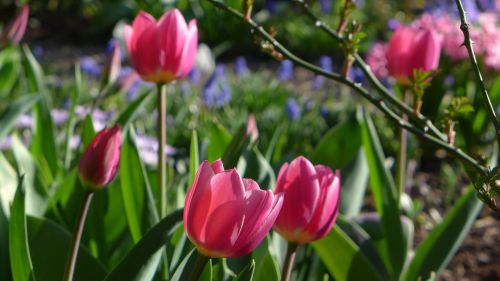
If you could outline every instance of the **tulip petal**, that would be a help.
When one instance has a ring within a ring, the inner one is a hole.
[[[288,170],[289,164],[285,162],[281,167],[279,172],[278,174],[276,186],[275,193],[284,192],[284,189],[287,176],[286,174]]]
[[[184,226],[187,234],[191,239],[195,239],[201,235],[204,226],[206,222],[206,217],[212,198],[210,187],[210,181],[214,174],[207,160],[204,160],[198,169],[195,179],[187,194],[184,211]]]
[[[179,67],[177,73],[177,77],[183,77],[187,75],[191,70],[195,61],[196,56],[197,52],[198,40],[198,31],[197,26],[195,20],[191,20],[189,24],[189,30],[186,37],[184,47],[183,45],[183,50],[180,61]]]
[[[261,217],[265,219],[259,224],[253,224],[260,228],[248,233],[253,233],[253,235],[246,238],[246,244],[240,247],[233,253],[232,253],[231,257],[240,257],[247,254],[260,244],[272,227],[281,211],[284,201],[284,193],[279,193],[272,196],[273,202],[272,207],[268,213],[266,210],[267,215]]]
[[[411,58],[411,69],[420,69],[424,71],[428,71],[436,69],[438,65],[441,51],[441,43],[437,33],[431,29],[426,29],[418,34],[416,38],[414,38],[414,45],[412,49]]]
[[[415,32],[410,28],[402,26],[396,29],[389,42],[387,49],[387,68],[390,74],[395,77],[399,77],[404,76],[408,77],[412,75],[412,71],[409,66],[409,54],[413,40],[415,36]]]
[[[201,238],[203,239],[202,246],[205,249],[209,249],[207,254],[212,257],[220,257],[227,256],[230,250],[232,249],[240,234],[244,220],[243,210],[244,202],[240,199],[226,202],[220,205],[209,214],[204,233]]]
[[[161,48],[161,66],[162,70],[174,76],[178,72],[186,39],[186,35],[188,32],[188,28],[186,22],[178,9],[173,9],[164,14],[160,19],[158,23],[159,35],[159,40]]]
[[[219,173],[224,171],[224,167],[222,162],[221,159],[218,159],[214,161],[211,165],[212,168],[214,173]]]
[[[133,31],[129,48],[130,53],[133,66],[136,70],[144,79],[149,80],[146,78],[155,76],[160,68],[160,42],[158,36],[158,32],[155,19],[148,13],[141,11],[134,20],[133,27]]]
[[[292,161],[289,167],[284,179],[279,179],[279,183],[282,184],[282,189],[276,189],[285,192],[283,207],[280,214],[277,219],[276,228],[282,234],[286,233],[293,236],[301,231],[310,221],[319,198],[320,193],[318,176],[314,167],[308,160],[301,156]],[[290,233],[291,230],[295,233]]]
[[[243,180],[244,187],[247,194],[246,196],[250,196],[248,194],[249,191],[255,190],[262,191],[259,186],[254,180],[245,178]]]

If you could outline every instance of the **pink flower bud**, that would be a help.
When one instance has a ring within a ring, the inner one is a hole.
[[[80,178],[84,183],[85,187],[89,189],[93,192],[101,189],[108,184],[115,178],[118,168],[120,157],[121,138],[120,133],[120,128],[118,125],[110,129],[104,129],[98,133],[89,145],[81,158],[79,164],[79,174]]]
[[[191,70],[195,60],[197,49],[198,32],[195,20],[191,20],[188,26],[181,13],[176,8],[165,13],[158,22],[148,13],[141,11],[136,17],[132,26],[126,26],[125,31],[125,37],[133,66],[139,74],[144,80],[159,83],[167,83],[185,77]]]
[[[387,61],[387,68],[390,75],[403,82],[413,77],[414,70],[429,71],[436,70],[438,66],[441,50],[441,41],[435,30],[428,28],[415,28],[402,26],[397,28],[389,42],[386,55]]]
[[[21,41],[25,32],[28,20],[29,14],[29,5],[25,4],[21,9],[16,16],[5,28],[0,36],[0,47],[10,43],[17,44]]]
[[[235,169],[224,170],[222,160],[217,160],[210,165],[206,160],[202,163],[197,172],[195,180],[186,197],[184,212],[184,227],[187,235],[201,253],[210,257],[237,257],[242,256],[250,252],[260,244],[274,223],[283,203],[283,194],[275,194],[271,191],[261,190],[256,182],[250,179],[242,179]]]
[[[340,184],[340,175],[338,170],[334,174],[331,169],[322,165],[313,166],[310,161],[301,156],[292,161],[290,164],[286,163],[281,167],[278,177],[275,193],[285,192],[283,206],[273,228],[288,241],[300,244],[306,243],[320,239],[328,233],[332,228],[336,218],[339,206]]]

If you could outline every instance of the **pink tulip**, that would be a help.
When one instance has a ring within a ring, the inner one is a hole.
[[[420,29],[402,26],[397,28],[389,42],[386,55],[387,61],[387,67],[389,74],[397,79],[401,82],[407,81],[413,77],[414,70],[421,70],[427,72],[437,69],[439,61],[441,49],[441,41],[437,34],[433,29],[427,28]]]
[[[290,164],[286,163],[281,167],[278,177],[275,193],[285,192],[283,206],[274,226],[275,230],[290,242],[301,244],[320,239],[330,231],[335,221],[339,205],[340,181],[340,175],[338,170],[334,174],[331,169],[322,165],[313,166],[310,161],[301,156],[292,161]]]
[[[92,191],[97,191],[111,182],[115,178],[118,168],[120,157],[121,138],[119,126],[116,126],[111,129],[104,129],[98,133],[89,145],[81,158],[79,164],[79,175],[81,179],[85,184],[86,188],[88,188]]]
[[[209,257],[228,257],[232,258],[242,256],[250,252],[260,244],[274,223],[283,203],[283,194],[274,195],[272,191],[261,190],[256,182],[250,179],[242,179],[235,169],[224,170],[222,160],[217,160],[210,165],[206,160],[202,163],[197,172],[195,180],[186,197],[184,212],[184,226],[187,235],[201,253]]]
[[[159,83],[167,83],[181,78],[186,76],[192,68],[194,63],[197,50],[197,42],[198,32],[195,20],[191,20],[188,25],[179,10],[174,9],[165,13],[158,22],[149,14],[143,11],[138,14],[135,19],[132,26],[125,26],[125,37],[133,66],[139,74],[144,80]]]
[[[14,19],[7,25],[0,36],[0,46],[7,45],[5,44],[11,43],[18,44],[22,39],[25,32],[28,20],[29,14],[29,5],[25,4],[21,9]]]

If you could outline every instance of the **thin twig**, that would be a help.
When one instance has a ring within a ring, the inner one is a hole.
[[[300,65],[316,74],[321,75],[345,85],[349,87],[362,96],[384,113],[389,118],[395,122],[399,126],[408,130],[421,138],[426,140],[442,148],[473,167],[483,176],[487,175],[488,170],[471,157],[459,149],[448,144],[444,138],[428,134],[430,126],[425,126],[421,129],[404,120],[390,108],[386,104],[383,99],[378,98],[372,95],[364,88],[359,84],[347,79],[340,75],[332,72],[327,71],[308,62],[298,57],[292,53],[278,41],[261,26],[256,23],[251,19],[243,22],[244,15],[233,8],[229,7],[223,3],[216,0],[208,0],[213,5],[241,19],[243,23],[251,27],[257,35],[266,40],[287,58],[293,61],[296,65]],[[409,116],[414,114],[412,109],[409,107]]]
[[[460,28],[464,35],[464,40],[463,44],[467,49],[470,60],[473,67],[474,73],[480,88],[488,115],[495,128],[498,146],[500,149],[500,123],[497,118],[494,108],[489,97],[488,92],[484,83],[482,75],[474,52],[469,30],[469,25],[467,21],[466,14],[461,0],[456,0],[456,3],[460,16],[461,23]]]

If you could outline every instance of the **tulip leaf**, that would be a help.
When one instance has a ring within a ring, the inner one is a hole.
[[[366,155],[364,150],[360,148],[354,159],[341,171],[342,181],[340,207],[339,212],[349,217],[359,214],[363,205],[369,177],[369,170]]]
[[[245,147],[248,145],[249,139],[246,133],[246,124],[244,124],[238,129],[237,133],[233,137],[231,141],[226,149],[222,158],[222,162],[224,163],[225,168],[232,168],[236,167]]]
[[[198,142],[198,138],[196,130],[193,130],[192,132],[190,148],[190,178],[189,185],[190,187],[195,178],[196,172],[198,168],[200,162],[199,157]]]
[[[68,111],[68,118],[66,126],[66,131],[64,147],[64,166],[66,169],[70,169],[72,152],[71,147],[71,140],[73,136],[76,122],[76,116],[75,112],[77,104],[78,104],[78,100],[81,95],[83,85],[82,84],[82,78],[80,65],[76,63],[75,70],[75,85],[73,90],[71,93],[69,110]]]
[[[120,179],[121,191],[129,228],[134,242],[138,242],[146,231],[158,222],[159,218],[154,203],[149,182],[144,165],[142,163],[136,143],[134,129],[131,127],[125,134],[123,141],[121,150],[120,171]]]
[[[146,104],[148,104],[151,100],[154,95],[149,91],[148,91],[142,95],[134,100],[116,120],[116,124],[120,125],[123,131],[126,131],[133,120],[135,120],[140,113],[140,110],[144,108]]]
[[[30,251],[28,247],[27,224],[25,210],[25,192],[24,188],[23,177],[20,177],[17,189],[11,209],[11,213],[9,227],[9,246],[10,260],[13,280],[28,281],[33,273],[32,272],[33,268],[30,255]]]
[[[32,108],[34,104],[40,100],[41,96],[39,95],[26,95],[21,97],[10,103],[8,107],[0,114],[0,140],[1,140],[10,133],[15,124],[18,117]]]
[[[9,230],[9,222],[7,216],[4,211],[0,205],[0,268],[4,269],[0,271],[0,280],[12,280],[11,273],[11,269],[9,255],[9,238],[8,234]]]
[[[4,155],[0,151],[0,191],[1,195],[0,198],[0,208],[2,208],[5,215],[8,219],[10,212],[11,204],[16,192],[18,184],[18,176],[15,170],[7,160]]]
[[[29,244],[33,265],[33,271],[37,281],[43,281],[62,280],[72,238],[72,235],[58,225],[49,220],[28,216],[28,226]],[[102,264],[94,258],[84,246],[80,244],[74,277],[74,281],[95,280],[102,280],[106,275],[106,270]]]
[[[331,275],[337,280],[353,281],[364,280],[382,281],[385,280],[377,270],[370,260],[339,226],[335,225],[328,235],[321,239],[311,244],[318,254]]]
[[[95,136],[97,134],[96,133],[91,115],[86,115],[83,121],[82,128],[82,133],[81,135],[82,141],[81,141],[83,148],[86,148],[91,142]]]
[[[250,263],[241,271],[238,274],[234,279],[233,277],[233,281],[252,281],[255,268],[255,261],[253,258]]]
[[[483,206],[482,202],[478,199],[474,188],[470,187],[468,190],[448,213],[440,224],[436,225],[424,241],[419,246],[416,250],[413,258],[404,276],[401,280],[411,281],[416,280],[427,280],[433,274],[439,276],[441,272],[449,262],[466,236]]]
[[[381,217],[384,236],[382,256],[386,265],[390,270],[392,276],[395,280],[399,275],[405,262],[407,249],[407,244],[403,236],[403,230],[400,218],[400,213],[398,196],[394,181],[390,173],[384,165],[384,161],[385,157],[382,150],[381,145],[374,126],[369,115],[365,113],[364,118],[365,121],[362,127],[362,137],[364,150],[366,154],[370,171],[370,184],[374,199],[377,211]]]
[[[313,152],[310,158],[314,163],[323,164],[335,169],[344,168],[357,154],[361,145],[361,128],[355,114],[351,114],[348,120],[345,121],[330,129],[320,141]]]
[[[183,210],[181,209],[173,212],[163,219],[146,233],[135,245],[118,265],[116,265],[104,280],[109,281],[114,280],[118,281],[125,280],[141,280],[140,275],[141,271],[153,255],[162,249],[177,226],[181,223],[183,216]]]
[[[15,88],[15,84],[18,80],[21,68],[18,62],[20,57],[19,49],[14,46],[11,47],[3,48],[0,54],[0,95],[8,94]]]
[[[267,281],[276,281],[280,280],[280,271],[277,263],[273,257],[270,252],[270,246],[269,244],[271,240],[268,236],[263,241],[252,253],[253,260],[255,261],[255,269],[253,275],[253,280],[260,281],[258,280]]]
[[[223,156],[224,152],[231,141],[231,136],[223,126],[218,123],[216,123],[210,126],[209,137],[209,141],[207,149],[207,160],[211,162],[220,158]]]
[[[210,258],[206,257],[199,253],[196,249],[192,249],[190,253],[185,257],[175,271],[170,281],[198,280],[201,281],[212,281],[212,264]],[[194,275],[201,265],[203,268],[198,279],[194,278],[193,273]]]

